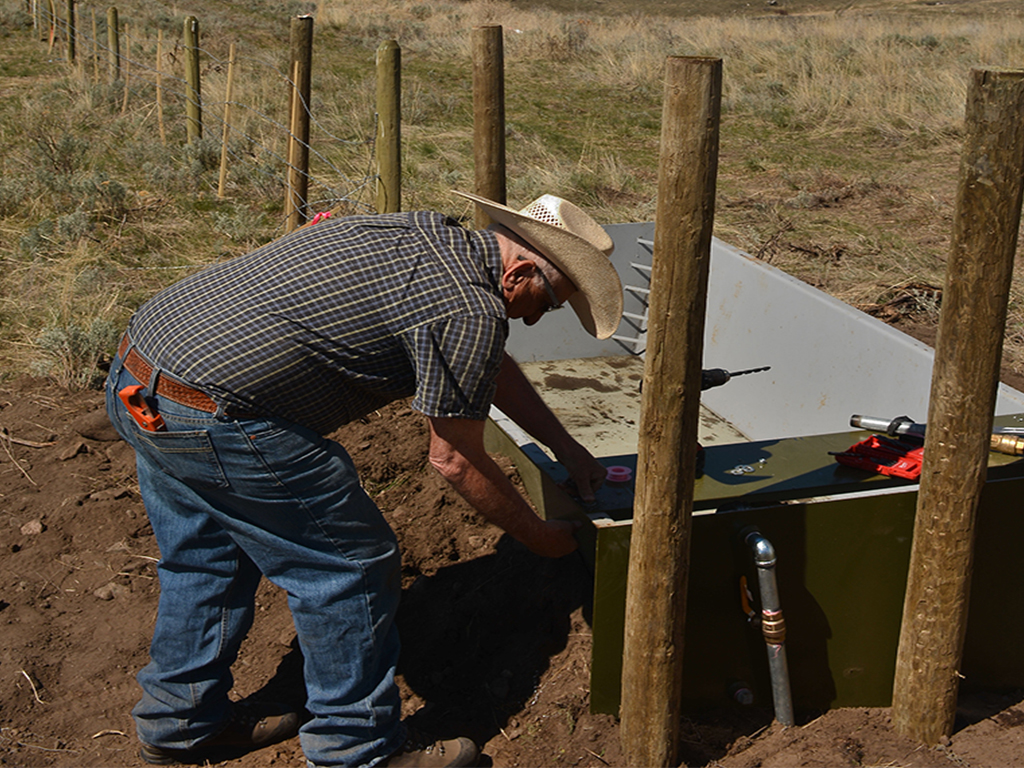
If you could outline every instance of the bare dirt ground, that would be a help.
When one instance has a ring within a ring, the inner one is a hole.
[[[158,553],[135,482],[132,451],[111,433],[98,392],[69,393],[39,379],[23,378],[0,387],[0,765],[75,768],[140,765],[129,712],[139,694],[132,676],[144,664],[159,591],[154,568]],[[358,462],[366,485],[397,530],[403,547],[402,663],[400,673],[406,713],[438,732],[471,734],[483,747],[485,764],[497,766],[624,766],[616,719],[588,713],[589,627],[589,574],[577,554],[555,561],[539,559],[479,519],[426,463],[427,435],[424,420],[400,402],[336,433]],[[1006,766],[1024,763],[1024,692],[962,698],[957,730],[948,746],[926,749],[892,732],[889,709],[836,709],[816,718],[806,713],[797,728],[772,725],[770,712],[754,709],[699,713],[684,722],[680,756],[690,766]],[[301,657],[283,594],[269,583],[259,591],[259,614],[236,666],[236,697],[302,703]],[[303,766],[297,738],[224,763],[228,766]]]

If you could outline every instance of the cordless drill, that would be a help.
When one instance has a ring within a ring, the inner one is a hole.
[[[702,369],[701,387],[702,391],[723,385],[736,376],[751,374],[770,370],[770,365],[756,368],[733,372],[720,368]],[[704,472],[705,458],[705,451],[702,445],[698,442],[696,460],[696,477],[702,477]],[[642,380],[640,386],[642,392]]]
[[[731,372],[721,368],[707,369],[702,370],[702,380],[701,387],[702,391],[723,385],[733,378],[737,376],[756,373],[770,370],[770,366],[756,368],[735,372]]]
[[[735,372],[731,372],[721,368],[702,369],[701,389],[702,391],[723,385],[736,376],[761,372],[769,370],[771,366],[766,366]],[[703,447],[698,441],[696,463],[696,475],[699,479],[703,474],[705,461],[705,452]]]

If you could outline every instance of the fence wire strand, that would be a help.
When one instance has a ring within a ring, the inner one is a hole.
[[[309,189],[317,189],[316,199],[309,193],[298,202],[304,210],[348,206],[355,211],[373,212],[374,207],[364,199],[372,190],[377,177],[374,173],[374,138],[346,139],[337,135],[316,116],[290,77],[266,59],[235,54],[236,73],[245,65],[270,71],[281,82],[282,110],[287,104],[284,94],[290,93],[297,97],[319,142],[333,146],[369,149],[366,168],[361,178],[355,178],[316,147],[291,133],[290,126],[256,105],[233,99],[204,101],[200,92],[203,136],[216,129],[222,137],[225,123],[222,116],[227,105],[256,120],[265,129],[261,132],[248,129],[249,120],[230,120],[229,140],[225,149],[221,139],[202,138],[207,147],[213,141],[236,162],[249,164],[257,174],[280,186],[280,195],[298,197],[295,190],[289,188],[289,170],[304,175]],[[106,85],[125,94],[124,105],[145,103],[153,114],[157,107],[155,91],[160,88],[165,113],[169,104],[182,107],[188,103],[190,88],[186,80],[161,65],[155,66],[133,55],[132,47],[144,48],[153,38],[123,35],[124,19],[119,20],[121,40],[126,41],[125,50],[117,51],[120,79],[110,80],[110,60],[115,53],[107,43],[99,39],[101,30],[97,21],[97,37],[85,33],[80,16],[74,31],[76,43],[76,62],[68,62],[87,82],[86,63],[90,63],[98,76],[95,85]],[[288,163],[287,149],[282,153],[264,139],[271,132],[287,148],[289,141],[296,141],[324,168],[315,174]],[[44,23],[51,23],[50,39],[54,48],[62,37],[66,46],[71,32],[67,20],[57,17],[49,19],[49,11],[40,6],[40,15]],[[200,76],[226,71],[229,61],[200,45],[196,52],[206,60]],[[179,40],[173,40],[171,50],[163,51],[161,56],[176,67],[185,48]],[[184,125],[184,111],[174,121]],[[248,152],[237,151],[238,144],[248,147]],[[146,92],[136,83],[140,79],[147,87]],[[282,217],[278,232],[286,225]],[[106,28],[107,21],[104,16],[101,27]],[[265,158],[265,162],[255,162],[254,158]]]

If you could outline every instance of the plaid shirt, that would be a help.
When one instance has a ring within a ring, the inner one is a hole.
[[[134,344],[155,366],[204,391],[229,408],[276,415],[324,433],[398,398],[414,396],[412,407],[429,416],[486,419],[509,328],[500,283],[502,267],[496,238],[488,231],[469,231],[439,213],[418,212],[330,219],[300,229],[249,254],[212,267],[170,286],[145,303],[132,318],[128,331]]]

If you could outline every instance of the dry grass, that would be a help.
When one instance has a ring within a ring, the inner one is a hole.
[[[760,117],[782,108],[822,133],[882,126],[899,133],[957,131],[962,117],[965,94],[965,73],[969,67],[1011,67],[1024,60],[1024,14],[975,18],[838,13],[806,16],[660,18],[527,11],[518,4],[483,0],[426,3],[409,0],[388,3],[376,14],[366,14],[360,4],[346,0],[326,0],[318,18],[349,33],[395,37],[409,50],[430,50],[432,55],[470,56],[468,28],[488,24],[501,24],[506,32],[505,53],[507,63],[563,60],[563,81],[575,82],[576,75],[615,89],[658,89],[666,55],[709,55],[725,59],[724,102],[729,113]]]
[[[714,55],[724,59],[724,96],[716,228],[718,236],[854,304],[884,305],[910,286],[940,285],[950,237],[967,74],[971,67],[1004,68],[1024,63],[1024,14],[1012,5],[974,3],[941,11],[907,2],[885,9],[828,0],[772,7],[721,2],[722,16],[654,16],[667,2],[576,2],[568,13],[522,1],[386,0],[372,9],[350,0],[325,0],[317,9],[314,72],[314,197],[350,183],[354,189],[371,169],[375,49],[383,39],[398,39],[403,51],[403,206],[471,214],[448,190],[472,186],[471,28],[500,23],[505,32],[509,199],[522,204],[549,190],[579,201],[605,223],[654,217],[663,68],[667,55]],[[98,318],[117,326],[154,290],[197,266],[230,257],[280,233],[283,93],[288,18],[277,3],[223,3],[203,12],[204,94],[211,122],[203,147],[184,147],[182,100],[168,100],[169,146],[156,141],[155,92],[141,67],[126,110],[116,89],[94,82],[90,66],[69,70],[14,20],[20,1],[0,0],[0,73],[7,76],[0,101],[0,337],[5,341],[1,365],[7,374],[59,364],[39,345],[38,328],[89,329]],[[209,159],[217,154],[228,45],[240,47],[234,114],[236,156],[228,201],[216,201]],[[154,63],[157,28],[171,51],[180,33],[183,10],[128,0],[119,10],[135,31],[132,56]],[[1015,285],[1007,335],[1007,359],[1024,373],[1024,287]],[[935,308],[911,303],[921,320],[933,320]],[[84,206],[82,190],[91,179],[100,191]]]

